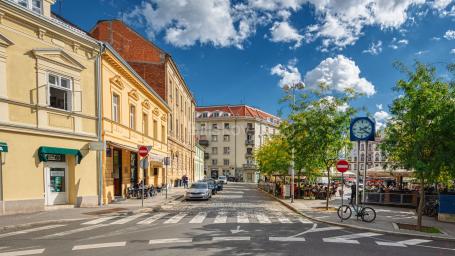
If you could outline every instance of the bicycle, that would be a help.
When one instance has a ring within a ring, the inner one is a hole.
[[[346,220],[350,218],[352,214],[352,210],[353,209],[355,211],[357,219],[360,217],[364,222],[370,223],[374,221],[376,217],[376,213],[374,209],[370,207],[358,206],[352,205],[352,208],[348,205],[342,205],[338,208],[337,213],[339,218],[343,220]]]

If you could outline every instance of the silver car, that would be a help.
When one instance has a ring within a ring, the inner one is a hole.
[[[189,189],[187,191],[185,195],[185,199],[188,200],[199,199],[203,200],[207,200],[212,197],[212,192],[210,188],[209,190],[208,183],[204,182],[196,182],[198,183],[193,183]]]

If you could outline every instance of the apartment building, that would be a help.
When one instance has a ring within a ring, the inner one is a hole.
[[[177,66],[171,56],[151,42],[140,35],[120,20],[104,20],[98,22],[95,27],[91,30],[91,35],[99,40],[109,43],[128,63],[157,93],[160,97],[166,101],[170,108],[170,112],[168,116],[168,155],[171,160],[171,164],[168,169],[168,173],[169,181],[175,185],[179,185],[183,175],[186,175],[190,181],[194,181],[195,134],[194,136],[195,124],[195,100]]]
[[[97,142],[96,67],[100,60],[99,47],[98,42],[80,30],[51,13],[51,7],[55,1],[10,0],[0,2],[0,143],[1,147],[0,182],[0,213],[7,214],[40,211],[58,204],[66,204],[78,206],[96,206],[98,202],[96,162],[96,152],[91,150],[91,143]]]
[[[223,105],[219,106],[196,107],[196,132],[199,144],[205,147],[205,176],[216,178],[220,175],[226,175],[247,182],[256,182],[258,178],[258,173],[257,166],[254,160],[254,150],[262,145],[268,136],[278,133],[278,127],[280,123],[280,118],[255,108],[245,105]]]
[[[360,170],[361,174],[365,168],[365,160],[366,162],[366,166],[367,170],[373,168],[378,169],[382,168],[386,161],[386,157],[381,150],[379,145],[381,142],[381,137],[376,135],[375,141],[369,141],[367,146],[365,142],[360,142],[360,147],[358,151],[357,146],[358,146],[357,142],[352,142],[352,149],[347,154],[346,160],[350,163],[350,170],[355,173],[355,170]],[[358,156],[359,151],[360,155]]]

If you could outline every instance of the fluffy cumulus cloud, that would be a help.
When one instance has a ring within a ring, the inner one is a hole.
[[[395,50],[402,47],[406,46],[409,42],[407,39],[398,39],[394,37],[391,42],[390,41],[389,47]]]
[[[382,41],[379,40],[378,42],[372,42],[369,47],[369,48],[363,51],[363,53],[368,53],[372,55],[377,55],[382,52]]]
[[[448,40],[455,40],[455,30],[449,30],[445,32],[444,37],[445,38]]]
[[[293,48],[296,48],[300,46],[303,39],[303,36],[299,34],[299,32],[286,21],[280,21],[282,22],[277,22],[272,26],[270,30],[271,34],[271,38],[270,40],[274,42],[291,42],[295,43],[295,44]]]
[[[384,128],[387,124],[390,118],[390,114],[385,111],[381,110],[378,111],[374,113],[374,118],[376,122],[376,126],[378,130]]]
[[[355,92],[364,94],[368,96],[375,94],[375,87],[366,79],[360,76],[360,70],[354,61],[342,55],[339,55],[333,58],[328,58],[324,60],[315,68],[305,74],[304,80],[305,84],[309,86],[324,85],[330,90],[339,92],[343,92],[347,89],[353,89]]]
[[[287,65],[278,64],[272,68],[270,72],[272,75],[276,75],[280,77],[279,84],[281,87],[290,86],[301,82],[302,80],[301,75],[298,69],[295,65],[296,65],[297,61],[296,59],[291,59]]]
[[[453,54],[455,54],[455,48],[453,49],[451,49],[450,53]]]
[[[449,6],[452,2],[454,0],[435,0],[432,2],[432,6],[437,9],[440,10],[442,10]]]

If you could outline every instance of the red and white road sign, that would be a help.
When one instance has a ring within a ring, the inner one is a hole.
[[[140,146],[138,150],[138,154],[142,157],[146,157],[148,155],[149,151],[147,147],[145,146]]]
[[[336,167],[338,171],[343,173],[347,171],[349,168],[349,163],[345,160],[339,160],[336,165]]]

